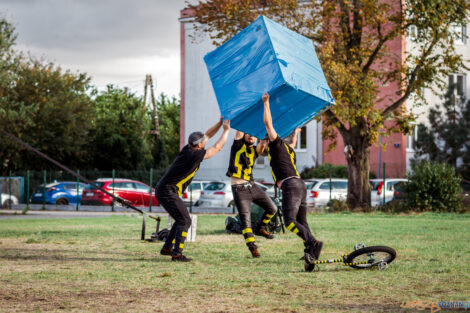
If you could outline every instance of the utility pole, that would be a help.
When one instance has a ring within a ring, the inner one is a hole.
[[[155,134],[157,139],[160,139],[160,134],[159,123],[158,119],[156,102],[154,93],[154,89],[152,77],[149,73],[146,76],[144,90],[144,103],[146,103],[147,99],[147,91],[149,87],[150,89],[150,93],[151,101],[153,109],[153,114],[155,129],[154,131],[150,131],[147,133],[151,134]]]

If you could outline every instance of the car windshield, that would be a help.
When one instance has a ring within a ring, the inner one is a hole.
[[[306,188],[308,189],[312,189],[318,182],[319,181],[306,181],[305,184],[306,184]]]
[[[381,183],[384,181],[370,181],[372,191],[373,190],[378,190],[378,188],[380,184]]]
[[[93,182],[93,184],[94,184],[100,188],[102,188],[103,187],[105,183],[103,182]],[[95,189],[95,187],[91,185],[89,185],[85,188],[88,189]]]
[[[217,182],[212,182],[205,186],[204,190],[210,190],[208,191],[218,190],[222,190],[225,186],[226,185],[225,183]]]

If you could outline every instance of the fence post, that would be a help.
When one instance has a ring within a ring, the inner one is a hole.
[[[115,190],[114,184],[115,186],[115,171],[113,168],[112,173],[112,178],[113,186],[112,191],[113,189],[113,195],[115,195],[115,191],[114,188]],[[114,199],[113,197],[112,204],[112,211],[114,211]]]
[[[12,174],[10,169],[9,174],[9,195],[8,208],[11,209],[12,200],[11,189],[11,178]]]
[[[77,201],[76,206],[76,211],[80,210],[79,209],[80,199],[80,194],[79,181],[80,181],[77,175],[77,192],[76,203]],[[80,171],[78,170],[77,169],[77,174],[80,175]]]
[[[151,167],[150,172],[150,186],[149,190],[150,194],[149,211],[150,212],[152,212],[152,201],[153,195],[152,191],[153,179],[153,170]]]
[[[192,205],[193,207],[192,200],[192,184],[191,182],[189,186],[190,192],[190,208],[189,212],[192,213]]]
[[[29,210],[29,196],[30,180],[30,172],[31,171],[27,170],[27,180],[26,197],[26,210]]]
[[[383,204],[385,204],[386,198],[386,184],[385,180],[386,174],[386,164],[384,161],[383,166]]]
[[[45,169],[43,172],[43,198],[42,209],[45,210],[46,194],[46,190],[47,176],[47,172]]]
[[[330,188],[329,199],[330,203],[332,199],[332,166],[330,163],[329,168],[329,182],[330,182],[329,186]],[[331,206],[331,203],[330,204]]]

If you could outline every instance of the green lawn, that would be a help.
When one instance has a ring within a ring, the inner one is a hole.
[[[470,215],[444,214],[428,214],[405,216],[369,214],[323,214],[308,216],[314,235],[325,243],[321,258],[335,258],[346,252],[351,252],[354,244],[361,242],[367,245],[386,245],[397,249],[397,258],[386,271],[370,270],[357,270],[339,265],[323,265],[317,273],[304,273],[302,260],[303,246],[301,240],[291,233],[277,235],[274,240],[258,239],[261,255],[261,259],[252,259],[240,235],[227,235],[223,232],[225,215],[199,215],[197,242],[185,244],[187,255],[196,259],[192,264],[171,263],[170,258],[157,254],[163,244],[140,242],[141,217],[133,216],[113,216],[108,218],[76,219],[0,220],[0,312],[54,311],[97,312],[390,312],[404,311],[400,306],[403,301],[420,300],[449,301],[470,301]],[[148,237],[155,225],[148,220]],[[419,312],[409,308],[406,312]]]

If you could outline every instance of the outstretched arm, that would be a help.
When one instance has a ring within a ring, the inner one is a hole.
[[[243,132],[239,131],[237,131],[235,136],[235,140],[238,140],[243,138],[244,134]]]
[[[298,136],[298,135],[301,131],[301,128],[296,128],[294,131],[294,132],[293,136],[292,141],[289,145],[292,149],[295,149],[297,144]]]
[[[223,117],[220,117],[220,119],[215,125],[210,128],[205,132],[205,137],[206,135],[207,139],[212,138],[217,132],[222,125]]]
[[[267,145],[267,141],[265,140],[261,140],[259,144],[256,147],[257,154],[260,155],[263,153]]]
[[[270,94],[266,93],[262,96],[262,100],[264,104],[264,111],[263,118],[264,122],[268,135],[270,141],[274,141],[277,137],[278,136],[275,130],[274,129],[272,122],[272,118],[270,108],[269,99],[269,95]]]
[[[225,120],[223,123],[223,128],[224,130],[221,136],[217,142],[211,147],[206,151],[204,158],[205,159],[211,158],[213,156],[221,150],[225,144],[227,140],[228,135],[230,128],[230,120]]]

